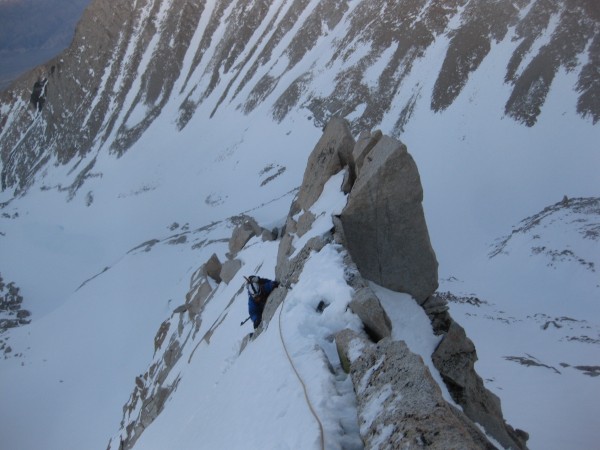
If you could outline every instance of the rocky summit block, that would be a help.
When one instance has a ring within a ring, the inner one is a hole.
[[[341,215],[342,224],[350,254],[364,277],[392,290],[409,293],[421,304],[437,289],[438,264],[430,240],[422,206],[423,192],[416,164],[403,143],[383,135],[365,158],[358,177],[350,193],[347,204]]]

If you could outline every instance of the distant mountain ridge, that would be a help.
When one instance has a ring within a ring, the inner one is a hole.
[[[3,111],[0,123],[0,144],[2,148],[2,188],[25,188],[35,174],[51,158],[61,163],[80,158],[108,143],[113,152],[121,155],[144,133],[169,102],[178,109],[176,121],[181,130],[195,114],[217,115],[224,104],[230,104],[249,114],[264,104],[275,121],[281,121],[294,108],[309,108],[316,123],[323,124],[333,115],[348,116],[354,131],[376,127],[386,114],[397,114],[393,135],[398,136],[407,125],[417,104],[423,104],[440,113],[454,103],[470,77],[499,45],[509,46],[512,53],[504,74],[508,96],[502,113],[529,126],[535,125],[558,70],[578,73],[576,85],[572,86],[580,115],[596,123],[600,118],[599,82],[596,74],[600,68],[600,6],[594,1],[503,0],[492,2],[477,0],[446,0],[387,3],[381,0],[356,2],[291,0],[282,3],[263,0],[254,2],[224,0],[207,2],[144,0],[137,2],[98,0],[90,5],[77,29],[71,48],[45,66],[43,73],[27,76],[2,96]],[[32,116],[27,106],[28,92],[39,74],[49,78],[47,107],[29,133]],[[421,80],[411,79],[411,72],[430,54],[442,59],[432,92],[424,92]],[[80,169],[69,190],[76,190],[94,167],[92,161]],[[497,89],[503,86],[488,86],[484,89]]]
[[[587,241],[591,243],[600,240],[600,224],[598,220],[600,213],[600,198],[576,198],[570,199],[565,196],[563,200],[522,221],[519,227],[515,228],[509,236],[499,239],[489,255],[492,258],[502,254],[508,254],[512,238],[530,239],[530,250],[532,255],[541,255],[545,257],[548,265],[552,266],[562,261],[573,262],[582,266],[588,271],[596,272],[596,265],[594,261],[588,259],[588,255],[577,255],[567,244],[565,248],[556,248],[559,243],[554,235],[550,238],[545,236],[544,229],[548,227],[556,226],[573,227],[569,224],[576,224],[577,235],[583,242]]]

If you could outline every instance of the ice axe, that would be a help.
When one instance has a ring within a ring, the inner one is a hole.
[[[249,320],[250,320],[251,317],[249,315],[249,317],[245,319],[245,320],[240,323],[240,326],[242,326]],[[248,285],[251,282],[248,277],[244,276],[243,277]]]

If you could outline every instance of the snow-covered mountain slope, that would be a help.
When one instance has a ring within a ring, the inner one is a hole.
[[[3,146],[2,188],[26,186],[51,156],[61,163],[88,156],[74,174],[83,179],[92,171],[93,158],[102,147],[120,154],[130,148],[166,108],[180,130],[196,115],[216,117],[227,107],[266,115],[279,122],[297,108],[308,108],[316,123],[322,125],[334,114],[351,118],[355,132],[387,122],[393,135],[401,135],[420,108],[442,113],[454,105],[473,76],[491,74],[490,61],[499,78],[477,84],[483,95],[498,94],[500,103],[494,106],[495,117],[505,115],[530,126],[537,122],[565,72],[570,75],[567,85],[570,109],[595,123],[600,117],[596,96],[600,12],[594,2],[558,1],[422,1],[411,2],[304,0],[278,2],[210,1],[198,3],[181,0],[140,0],[136,2],[97,0],[86,11],[69,50],[19,83],[5,95],[1,139]],[[37,76],[50,79],[47,110],[40,123],[22,135],[32,120],[24,101]],[[74,180],[69,189],[75,190],[81,182]],[[63,130],[82,130],[71,134]]]
[[[224,260],[234,217],[245,212],[266,228],[282,226],[323,122],[333,114],[347,116],[357,133],[373,126],[402,139],[418,165],[425,194],[424,207],[432,243],[440,265],[440,292],[449,292],[452,313],[478,347],[478,371],[501,400],[507,421],[530,433],[530,449],[593,448],[600,437],[593,421],[598,415],[599,313],[598,240],[580,237],[584,217],[592,231],[599,220],[595,210],[572,219],[561,208],[533,229],[520,221],[563,199],[599,198],[598,55],[598,11],[595,2],[485,1],[372,2],[296,1],[275,2],[142,0],[131,2],[96,1],[87,9],[70,50],[42,68],[49,81],[45,107],[36,115],[28,101],[37,72],[1,97],[0,142],[2,180],[0,227],[0,273],[4,283],[18,287],[31,323],[0,334],[0,431],[6,448],[103,448],[118,435],[122,413],[138,377],[153,360],[153,340],[160,326],[185,299],[192,273],[215,252]],[[184,448],[219,443],[264,449],[264,432],[276,433],[269,444],[289,439],[293,448],[314,446],[311,420],[271,332],[261,336],[236,360],[246,311],[237,278],[207,309],[206,324],[216,320],[233,297],[228,316],[209,345],[201,345],[192,360],[181,358],[182,376],[177,393],[139,441],[140,448]],[[276,243],[258,243],[248,251],[243,272],[273,276]],[[239,383],[271,368],[277,377],[262,377],[256,395]],[[256,414],[270,399],[273,428]],[[346,435],[335,432],[337,443],[356,440],[351,426]],[[333,263],[322,260],[320,272],[331,274]],[[347,406],[348,394],[340,381],[340,402]],[[500,237],[512,236],[493,258]],[[566,250],[576,256],[551,259]],[[243,434],[254,425],[261,434]]]

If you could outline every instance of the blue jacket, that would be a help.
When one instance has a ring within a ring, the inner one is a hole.
[[[255,301],[252,296],[248,293],[248,308],[250,317],[256,327],[260,323],[267,298],[273,290],[273,289],[279,284],[271,280],[261,278],[261,290],[260,297],[259,301]]]

